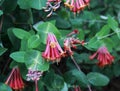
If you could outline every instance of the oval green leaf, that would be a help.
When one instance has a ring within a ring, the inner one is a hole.
[[[28,47],[31,48],[35,48],[40,45],[41,42],[40,37],[39,35],[35,35],[31,36],[28,40]]]
[[[36,70],[41,71],[45,71],[49,69],[49,63],[44,60],[43,59],[41,55],[41,52],[40,52],[36,50],[29,50],[31,51],[27,51],[25,55],[25,63],[28,69]]]
[[[18,52],[14,52],[11,54],[10,55],[11,58],[17,62],[24,63],[25,62],[24,58],[25,52],[24,51],[20,51]]]
[[[88,74],[87,73],[87,77],[89,82],[90,83],[95,86],[104,86],[108,84],[109,82],[109,78],[106,76],[102,74],[96,72],[92,72]]]

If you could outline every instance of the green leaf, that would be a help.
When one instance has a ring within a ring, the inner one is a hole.
[[[4,13],[9,13],[15,10],[17,6],[17,0],[4,0],[1,6]],[[1,2],[1,0],[0,0],[0,4]]]
[[[3,83],[0,83],[0,91],[12,91],[12,89],[7,85]]]
[[[57,38],[60,38],[60,32],[58,30],[52,23],[48,22],[40,22],[38,23],[33,26],[35,30],[39,33],[43,43],[45,44],[46,42],[46,40],[48,33],[52,32],[53,33],[54,33]]]
[[[28,69],[36,70],[41,71],[45,71],[49,69],[49,63],[44,60],[43,59],[41,55],[41,52],[40,52],[36,50],[29,50],[31,51],[27,51],[25,55],[25,63]]]
[[[3,15],[3,12],[4,11],[0,10],[0,16]]]
[[[23,39],[24,37],[27,38],[28,38],[32,35],[30,33],[22,29],[18,28],[13,28],[12,30],[16,37],[20,39]]]
[[[56,25],[58,28],[67,29],[71,27],[71,25],[67,20],[63,20],[65,19],[58,17],[60,18],[56,18]]]
[[[104,86],[108,84],[109,82],[109,78],[106,76],[102,74],[95,72],[91,72],[88,74],[87,75],[88,80],[92,85],[97,86]]]
[[[65,73],[64,76],[65,81],[71,84],[78,83],[78,85],[80,85],[86,87],[87,87],[87,86],[89,83],[86,76],[83,72],[76,69],[72,70],[71,70]]]
[[[49,90],[50,89],[52,91],[54,91],[54,90],[57,91],[58,91],[64,87],[64,81],[62,77],[62,76],[55,74],[54,71],[50,71],[45,75],[44,80],[45,84]],[[53,89],[53,90],[52,90],[52,89]]]
[[[25,62],[24,58],[25,52],[24,51],[21,51],[17,52],[12,52],[14,53],[10,54],[10,57],[16,61],[17,62],[24,63]]]
[[[119,25],[117,21],[111,17],[109,17],[108,20],[108,24],[111,29],[116,33],[119,39],[120,39],[120,30]]]
[[[5,48],[0,47],[0,56],[8,50]]]
[[[90,50],[96,50],[102,45],[103,45],[102,41],[98,40],[98,38],[97,37],[93,37],[88,43],[88,44],[85,45],[86,48]]]
[[[112,17],[108,17],[108,24],[111,29],[115,31],[118,27],[118,22],[113,18]]]
[[[12,32],[13,28],[9,28],[7,31],[8,36],[14,48],[17,49],[20,47],[20,43],[19,45],[20,42],[16,37],[13,32],[13,30]],[[15,45],[15,43],[16,43],[16,44]]]
[[[108,35],[110,32],[110,27],[108,25],[104,25],[101,30],[97,33],[96,34],[95,36],[99,39],[100,39],[104,36]]]
[[[40,45],[41,42],[40,37],[39,35],[35,35],[31,36],[28,40],[28,47],[31,48],[35,48]]]
[[[40,10],[46,5],[46,1],[48,0],[18,0],[18,2],[17,2],[21,9],[28,9],[32,8]]]

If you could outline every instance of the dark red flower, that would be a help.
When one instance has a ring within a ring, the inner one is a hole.
[[[108,65],[111,64],[114,61],[114,57],[108,52],[107,48],[105,46],[100,47],[99,49],[97,50],[97,52],[95,52],[93,55],[90,56],[90,59],[94,59],[97,56],[97,60],[99,60],[99,62],[97,63],[100,67],[104,67],[105,65]],[[97,55],[98,55],[98,56]]]
[[[12,89],[20,91],[20,90],[24,88],[24,84],[22,78],[20,74],[19,68],[17,67],[16,67],[12,69],[12,71],[7,80],[5,83],[5,84],[9,85]]]
[[[46,42],[46,48],[45,52],[42,53],[42,57],[46,59],[47,61],[51,61],[55,62],[53,61],[59,62],[61,58],[64,54],[64,52],[60,46],[54,34],[50,33],[48,33],[47,42],[46,40],[47,44]]]

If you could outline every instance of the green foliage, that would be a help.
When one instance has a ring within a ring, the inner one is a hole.
[[[12,91],[10,87],[4,84],[3,84],[9,75],[10,71],[13,67],[18,66],[20,70],[22,77],[26,83],[25,87],[22,91],[34,91],[35,89],[34,82],[30,81],[30,82],[26,81],[26,74],[28,73],[28,69],[31,69],[35,71],[42,71],[43,75],[38,82],[39,91],[72,91],[76,85],[81,87],[82,91],[86,90],[90,85],[93,90],[98,91],[99,86],[100,87],[99,91],[108,91],[111,89],[106,89],[102,86],[108,86],[108,82],[115,91],[119,91],[119,89],[114,89],[114,83],[119,84],[110,79],[119,78],[120,74],[120,61],[119,63],[120,57],[119,55],[120,51],[120,0],[90,0],[90,8],[86,8],[78,13],[74,14],[66,7],[64,5],[65,0],[61,0],[60,8],[56,10],[55,9],[50,17],[45,17],[51,12],[44,12],[43,7],[47,6],[46,5],[46,0],[0,0],[0,74],[0,91]],[[81,69],[81,71],[77,70],[76,66],[72,60],[68,55],[62,57],[59,63],[49,62],[45,59],[43,59],[42,54],[45,50],[46,46],[46,40],[48,33],[54,33],[60,45],[64,52],[64,41],[68,34],[74,30],[74,29],[78,29],[79,33],[71,36],[81,41],[84,40],[85,44],[84,45],[78,44],[76,45],[76,49],[72,48],[71,49],[73,52],[73,57],[78,65]],[[92,62],[88,57],[93,54],[100,46],[106,46],[110,54],[114,56],[114,62],[108,66],[101,68],[96,65],[99,61],[95,58]]]
[[[65,81],[70,84],[74,84],[77,83],[78,85],[87,87],[89,84],[89,83],[86,76],[83,72],[76,69],[72,70],[71,70],[65,73],[64,76]]]
[[[18,2],[17,2],[21,9],[27,9],[32,8],[40,10],[45,6],[46,2],[46,0],[30,0],[32,1],[26,0],[18,0]]]
[[[26,52],[24,60],[25,60],[25,63],[28,69],[36,70],[41,71],[45,71],[49,69],[49,63],[42,59],[44,58],[41,57],[41,53],[39,51],[35,50],[31,50]]]
[[[0,47],[0,56],[8,50],[5,48]]]
[[[40,22],[38,23],[33,26],[34,28],[38,33],[38,35],[39,33],[43,43],[46,43],[47,34],[50,32],[54,33],[58,39],[59,37],[60,39],[60,32],[58,30],[52,23],[48,22]]]
[[[97,86],[104,86],[108,84],[109,82],[109,78],[104,75],[101,74],[96,72],[91,72],[88,74],[87,75],[88,80],[92,85]]]
[[[12,91],[12,89],[10,87],[3,83],[0,83],[0,90],[3,91]]]

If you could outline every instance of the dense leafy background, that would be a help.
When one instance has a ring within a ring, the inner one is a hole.
[[[88,90],[87,87],[89,84],[94,91],[119,91],[120,89],[119,85],[120,83],[120,54],[120,0],[91,0],[89,7],[85,9],[75,16],[69,9],[65,8],[62,1],[61,6],[50,18],[46,18],[47,13],[45,13],[42,9],[45,5],[46,0],[0,0],[0,83],[0,91],[11,91],[10,87],[4,84],[4,83],[10,72],[12,67],[18,65],[21,71],[22,77],[24,78],[24,82],[27,84],[24,91],[34,91],[34,82],[27,82],[26,79],[27,69],[29,68],[36,69],[41,71],[45,71],[42,77],[39,82],[39,91],[69,91],[73,91],[73,85],[79,85],[82,89],[84,91]],[[59,64],[54,64],[46,62],[40,55],[44,50],[45,48],[46,37],[48,32],[52,32],[55,34],[61,45],[63,48],[63,40],[69,32],[70,32],[74,29],[78,29],[81,33],[77,36],[80,40],[84,40],[88,43],[84,46],[78,46],[78,50],[74,50],[74,57],[76,61],[80,66],[82,70],[81,72],[78,71],[72,61],[69,57],[63,58]],[[101,68],[96,65],[96,60],[92,61],[89,60],[89,56],[95,51],[104,44],[115,58],[115,60],[112,65]]]

